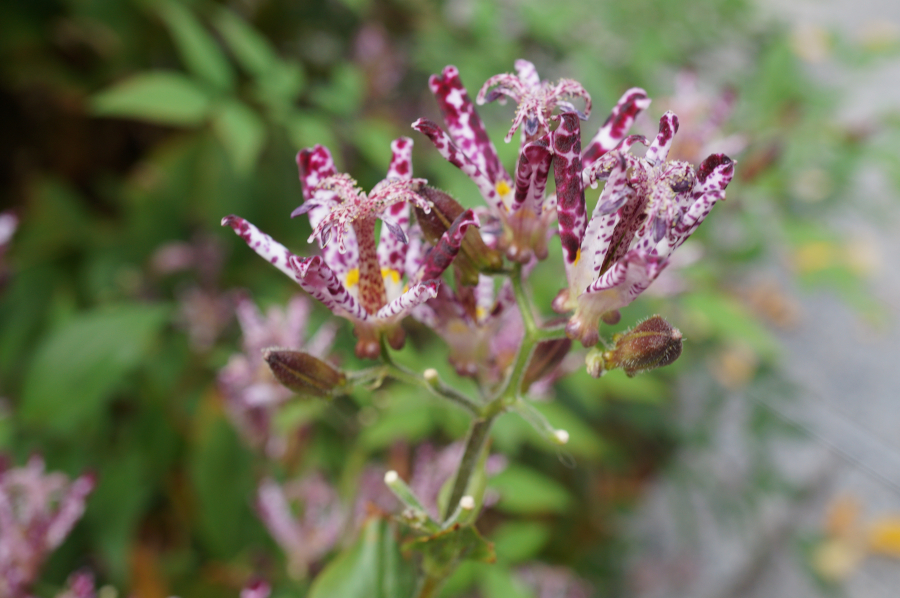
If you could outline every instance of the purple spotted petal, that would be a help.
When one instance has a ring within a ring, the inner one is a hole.
[[[617,165],[612,171],[587,226],[581,248],[582,263],[577,269],[577,275],[572,285],[577,294],[583,292],[591,282],[599,276],[609,250],[616,226],[621,218],[619,210],[630,198],[630,189],[627,184],[627,162],[621,154],[608,154],[618,156]]]
[[[510,178],[501,164],[495,148],[460,79],[458,70],[453,66],[446,66],[441,76],[432,75],[429,80],[429,86],[437,101],[443,115],[445,124],[454,142],[469,159],[487,178],[494,185],[501,180],[509,182]]]
[[[408,202],[399,202],[388,207],[382,217],[383,226],[381,232],[377,252],[378,261],[381,268],[403,273],[407,250],[409,225],[410,221],[409,206]],[[386,179],[412,180],[412,154],[413,140],[407,137],[402,137],[392,141],[392,159]]]
[[[387,172],[386,179],[395,179],[408,180],[412,178],[412,156],[413,140],[408,137],[400,137],[392,142],[391,146],[392,152],[392,159]]]
[[[296,158],[304,199],[308,201],[312,198],[313,190],[321,181],[330,176],[338,174],[330,151],[322,145],[317,145],[312,148],[303,149],[297,154]]]
[[[715,154],[708,157],[700,166],[692,195],[694,202],[679,221],[675,231],[677,236],[676,247],[680,245],[692,234],[709,213],[715,203],[725,198],[725,189],[734,175],[734,166],[735,162],[723,154]]]
[[[586,210],[582,174],[580,134],[580,124],[577,115],[570,113],[560,115],[560,125],[552,134],[553,160],[557,200],[557,216],[567,275],[572,280],[572,269],[580,257],[580,249],[586,226]]]
[[[514,67],[517,73],[518,79],[526,86],[532,88],[536,88],[540,86],[540,78],[538,73],[534,64],[527,60],[523,59],[517,59],[514,64]]]
[[[291,255],[289,263],[294,272],[294,276],[304,290],[327,307],[337,315],[357,321],[365,321],[369,319],[369,315],[356,299],[351,295],[342,282],[319,255],[311,258],[302,258]]]
[[[638,250],[632,250],[615,263],[610,269],[589,286],[582,298],[582,303],[588,304],[598,317],[607,312],[616,309],[620,309],[628,305],[649,287],[665,266],[667,262]]]
[[[257,253],[292,279],[296,280],[295,274],[289,263],[289,258],[295,256],[288,249],[247,221],[237,216],[231,215],[222,219],[221,224],[232,228],[236,234],[240,237]]]
[[[317,145],[303,150],[297,154],[298,171],[306,202],[293,212],[292,216],[306,208],[311,227],[315,230],[338,202],[334,192],[315,188],[325,180],[338,174],[331,154],[325,146]],[[331,234],[320,234],[318,240],[325,261],[340,279],[345,280],[349,272],[358,267],[358,243],[353,229],[344,232],[342,240],[344,249],[343,253],[337,244],[328,243]]]
[[[667,158],[675,135],[679,128],[679,121],[677,116],[671,111],[667,111],[660,119],[658,135],[648,149],[645,158],[651,165],[656,166],[663,163]]]
[[[399,320],[406,316],[417,306],[437,296],[439,284],[437,280],[430,280],[425,282],[414,285],[407,291],[400,296],[383,307],[378,311],[375,317],[379,321],[388,323]]]
[[[233,215],[222,219],[222,225],[231,227],[253,250],[296,282],[308,293],[323,303],[336,314],[365,321],[367,315],[348,292],[335,274],[325,263],[321,257],[301,258],[293,254],[282,245],[244,219]]]
[[[416,281],[426,281],[439,278],[450,265],[458,253],[466,231],[471,226],[480,226],[471,209],[465,211],[458,216],[432,249],[426,254],[424,263],[416,276]]]
[[[460,148],[455,145],[447,134],[435,122],[425,119],[419,119],[412,124],[413,128],[429,137],[442,156],[465,173],[476,185],[486,201],[502,213],[506,213],[506,208],[494,184]]]
[[[586,166],[590,165],[606,153],[615,148],[625,136],[639,113],[649,107],[651,101],[644,90],[639,88],[632,88],[624,93],[601,128],[585,149],[583,156],[583,161]]]

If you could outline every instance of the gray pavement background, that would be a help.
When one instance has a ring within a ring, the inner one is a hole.
[[[791,401],[781,401],[763,391],[736,392],[726,398],[718,415],[716,438],[709,449],[682,455],[674,470],[703,481],[696,485],[679,483],[684,476],[673,475],[659,482],[630,522],[642,556],[634,567],[638,598],[810,598],[828,595],[807,572],[800,540],[821,530],[827,509],[840,496],[851,496],[861,504],[863,522],[879,515],[900,515],[900,258],[900,198],[883,173],[874,167],[859,173],[858,192],[828,218],[848,236],[863,239],[874,251],[876,266],[868,282],[872,294],[884,307],[883,317],[876,326],[827,290],[804,292],[792,285],[789,274],[778,264],[772,264],[773,274],[802,307],[796,327],[778,333],[788,359],[784,371],[799,390]],[[810,57],[816,58],[815,34],[827,29],[853,41],[872,35],[900,35],[900,0],[799,0],[788,4],[777,0],[756,0],[765,15],[787,21],[801,38],[811,40]],[[900,59],[884,60],[862,69],[843,67],[825,57],[807,64],[812,77],[837,92],[840,101],[838,119],[849,124],[876,121],[886,111],[900,112]],[[722,502],[741,505],[751,473],[754,447],[746,423],[759,405],[802,430],[801,439],[772,442],[765,449],[780,471],[802,491],[795,495],[775,492],[756,505],[736,507],[737,515],[723,514]],[[900,598],[900,560],[869,556],[849,575],[838,595],[860,598]],[[687,425],[704,391],[700,388],[684,388],[682,412]]]

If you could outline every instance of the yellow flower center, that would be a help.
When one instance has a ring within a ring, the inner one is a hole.
[[[345,286],[348,290],[359,283],[359,268],[354,268],[347,272]]]

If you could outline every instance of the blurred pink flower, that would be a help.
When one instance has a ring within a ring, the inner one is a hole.
[[[25,466],[0,471],[0,597],[21,598],[28,596],[28,589],[37,578],[41,567],[46,559],[64,540],[84,512],[86,498],[96,485],[93,475],[83,475],[71,481],[63,473],[44,473],[44,460],[39,456],[32,456]],[[86,588],[86,582],[77,582],[77,588]],[[75,593],[77,597],[91,595]]]
[[[264,317],[250,299],[243,297],[237,301],[236,314],[243,333],[243,352],[232,356],[218,375],[219,386],[225,398],[226,411],[241,435],[251,446],[262,449],[271,459],[282,455],[286,447],[285,439],[273,431],[272,419],[280,405],[292,397],[293,393],[278,382],[263,359],[263,350],[272,347],[301,350],[323,360],[331,348],[336,332],[335,323],[321,325],[315,335],[306,340],[311,310],[311,303],[302,296],[296,296],[288,302],[286,309],[271,307]]]
[[[592,595],[592,588],[588,583],[581,579],[571,569],[560,566],[550,566],[538,563],[531,563],[518,570],[518,576],[533,590],[535,598],[587,598]]]

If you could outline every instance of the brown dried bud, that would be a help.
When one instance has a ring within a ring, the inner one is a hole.
[[[532,383],[552,373],[570,351],[572,343],[571,339],[565,337],[563,338],[544,341],[537,344],[522,380],[522,392],[526,392]]]
[[[610,370],[622,367],[629,377],[647,371],[673,363],[682,353],[682,333],[659,316],[655,315],[640,323],[629,331],[614,336],[615,348],[603,354],[605,368]]]
[[[270,348],[263,351],[263,357],[269,366],[276,379],[283,385],[299,395],[323,398],[330,396],[333,390],[345,383],[345,376],[325,362],[306,353],[292,350],[276,348]]]
[[[470,286],[477,284],[479,272],[495,272],[503,268],[502,255],[498,251],[490,249],[483,241],[477,229],[470,227],[465,234],[458,254],[453,262],[454,268],[458,271],[462,284]],[[425,238],[432,245],[437,245],[441,237],[450,227],[457,217],[466,210],[448,194],[435,188],[426,186],[417,192],[432,204],[432,210],[426,214],[420,207],[415,207],[417,220]]]

